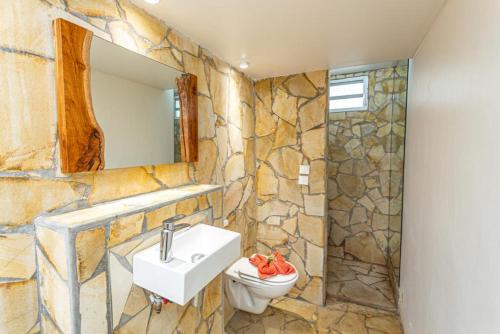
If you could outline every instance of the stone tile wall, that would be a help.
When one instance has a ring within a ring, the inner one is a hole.
[[[257,251],[264,253],[279,250],[296,266],[300,277],[290,295],[317,304],[323,304],[325,295],[326,227],[326,154],[327,70],[308,73],[262,80],[255,83],[256,103],[255,107],[256,121],[257,201],[257,219],[258,223],[257,242]],[[308,186],[298,185],[299,164],[310,165],[311,169]]]
[[[253,90],[252,81],[163,23],[136,7],[128,0],[20,0],[16,1],[0,1],[0,120],[2,127],[0,134],[0,305],[5,305],[0,316],[0,333],[30,333],[39,331],[39,319],[47,315],[38,312],[35,274],[36,266],[33,219],[44,212],[82,207],[95,203],[195,182],[224,185],[224,212],[220,219],[229,218],[229,228],[243,233],[242,251],[249,255],[253,251],[255,236],[255,182]],[[58,17],[63,17],[85,26],[100,36],[173,67],[198,75],[199,90],[199,116],[200,162],[195,164],[178,164],[132,168],[74,175],[60,174],[56,130],[56,103],[53,42],[51,20]]]
[[[328,192],[330,229],[329,238],[329,254],[348,259],[355,259],[370,263],[393,267],[397,279],[400,257],[400,246],[404,147],[407,81],[407,65],[402,65],[368,72],[336,76],[340,78],[364,75],[369,75],[369,111],[334,113],[329,113],[328,174]]]
[[[194,225],[200,223],[209,223],[213,215],[214,222],[221,222],[222,208],[222,195],[221,190],[146,210],[102,221],[89,221],[79,226],[49,223],[42,217],[37,219],[36,230],[37,243],[36,250],[39,271],[41,330],[45,333],[168,333],[177,331],[184,333],[223,333],[223,315],[222,274],[214,279],[201,293],[201,306],[195,307],[189,303],[184,306],[172,304],[164,305],[161,314],[153,313],[148,299],[149,293],[132,283],[132,259],[135,254],[159,242],[161,222],[175,215],[182,214],[188,216],[179,222]]]

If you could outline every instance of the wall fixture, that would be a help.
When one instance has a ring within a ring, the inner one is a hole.
[[[147,3],[152,4],[157,4],[161,1],[159,0],[143,0]]]

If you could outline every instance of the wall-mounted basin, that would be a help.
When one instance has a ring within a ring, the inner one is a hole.
[[[169,263],[160,262],[160,244],[155,245],[134,255],[133,262],[133,280],[136,285],[159,295],[177,304],[184,305],[220,273],[240,256],[240,242],[241,238],[239,233],[234,232],[204,224],[199,224],[186,231],[177,233],[173,238],[172,248],[173,258]]]

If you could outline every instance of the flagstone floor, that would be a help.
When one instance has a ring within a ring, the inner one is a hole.
[[[226,334],[307,334],[311,333],[326,334],[402,334],[399,318],[395,313],[352,303],[342,302],[329,297],[325,306],[316,306],[306,302],[288,298],[284,298],[274,301],[262,315],[254,315],[238,310],[226,326]]]
[[[226,327],[226,334],[278,334],[285,333],[289,334],[300,333],[315,333],[315,330],[310,323],[305,320],[293,315],[271,307],[268,307],[264,313],[260,315],[255,315],[242,311],[237,311]]]

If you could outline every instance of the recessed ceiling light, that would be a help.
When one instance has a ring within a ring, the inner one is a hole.
[[[159,0],[143,0],[146,2],[150,4],[157,4],[161,1]]]
[[[246,59],[242,59],[239,66],[240,69],[246,69],[248,68],[250,64],[249,63]]]

